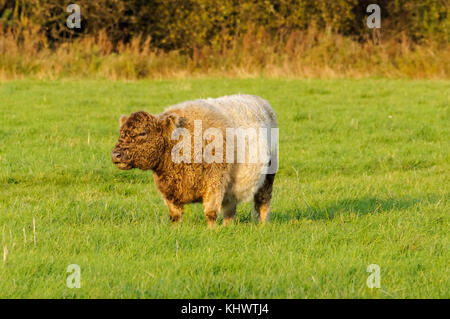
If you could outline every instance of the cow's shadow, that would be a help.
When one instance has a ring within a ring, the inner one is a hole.
[[[273,208],[270,218],[271,221],[282,222],[288,222],[294,220],[301,220],[306,219],[313,220],[332,220],[337,214],[346,213],[360,215],[374,214],[395,209],[398,210],[404,210],[424,201],[425,199],[408,198],[396,199],[395,198],[383,199],[372,197],[365,197],[361,198],[344,199],[325,205],[313,205],[307,204],[305,208],[293,208],[286,210],[277,209],[276,207]]]

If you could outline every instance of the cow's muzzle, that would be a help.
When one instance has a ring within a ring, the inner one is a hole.
[[[122,154],[121,152],[117,150],[113,150],[113,152],[111,154],[111,158],[113,163],[116,164],[120,163],[121,162]]]

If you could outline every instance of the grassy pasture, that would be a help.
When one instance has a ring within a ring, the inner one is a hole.
[[[450,297],[449,267],[450,85],[449,81],[361,80],[196,79],[155,81],[49,81],[25,80],[0,83],[0,231],[2,259],[0,263],[0,298],[6,298],[168,298],[399,298]],[[153,113],[160,113],[165,106],[189,99],[219,96],[238,92],[256,94],[269,100],[277,113],[280,130],[280,168],[275,182],[271,222],[262,228],[254,223],[251,204],[240,205],[235,225],[208,230],[199,204],[186,207],[183,225],[176,229],[170,228],[167,211],[153,184],[151,172],[118,170],[110,162],[110,153],[118,137],[118,120],[120,115],[143,109]],[[70,263],[81,266],[81,289],[66,288],[67,268]],[[381,288],[369,289],[366,284],[370,263],[381,267]]]

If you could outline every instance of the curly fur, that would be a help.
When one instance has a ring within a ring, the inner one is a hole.
[[[237,203],[254,199],[256,211],[263,222],[267,219],[272,190],[272,186],[275,174],[263,174],[263,163],[227,163],[224,155],[223,163],[195,163],[192,159],[191,163],[175,163],[171,157],[171,150],[180,141],[171,139],[172,132],[177,128],[186,128],[194,136],[194,120],[202,120],[202,133],[209,128],[217,128],[222,132],[224,150],[226,142],[226,128],[272,128],[276,127],[276,116],[269,103],[260,97],[240,94],[215,99],[211,98],[186,102],[169,107],[161,115],[154,115],[141,111],[120,119],[120,137],[112,153],[113,162],[121,169],[138,168],[144,170],[152,170],[155,183],[169,209],[170,219],[174,222],[180,221],[183,213],[183,205],[202,201],[204,210],[209,226],[214,226],[218,213],[222,210],[225,224],[234,218]],[[267,145],[263,145],[268,153],[272,156],[274,151]],[[194,143],[191,143],[191,157],[195,156]],[[208,142],[202,138],[202,151]]]

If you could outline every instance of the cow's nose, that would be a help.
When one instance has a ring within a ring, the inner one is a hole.
[[[120,162],[121,154],[119,151],[113,151],[111,155],[111,156],[113,163],[118,163]]]

